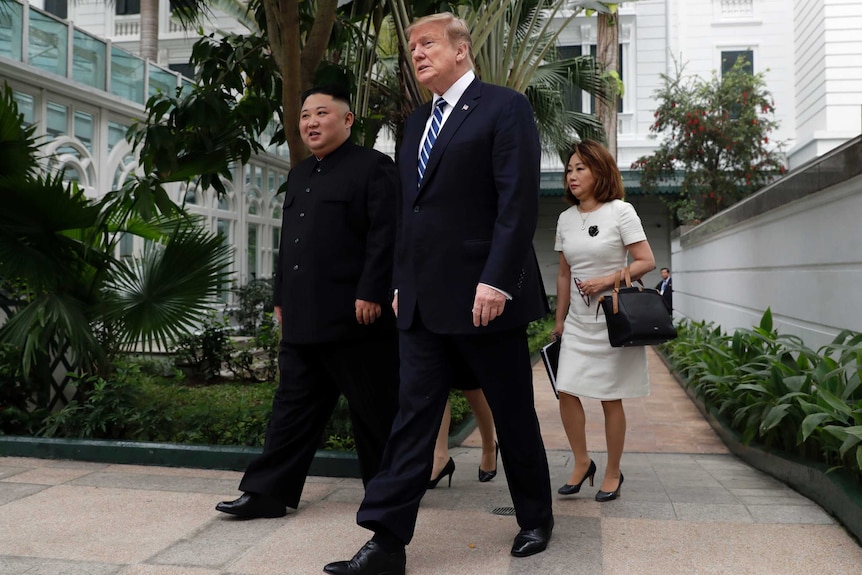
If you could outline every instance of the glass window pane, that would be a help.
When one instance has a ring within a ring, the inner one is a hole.
[[[31,8],[30,15],[28,52],[28,62],[35,67],[62,76],[67,76],[68,32],[68,27],[63,23],[55,20]]]
[[[23,24],[22,4],[5,2],[0,12],[0,55],[7,58],[18,61],[22,61]]]
[[[193,65],[189,63],[173,63],[168,66],[171,70],[178,73],[185,78],[190,79],[194,79],[195,75],[195,70]]]
[[[50,140],[62,135],[68,134],[68,107],[49,101],[47,105],[47,114],[46,131],[47,139]]]
[[[106,66],[107,50],[105,42],[89,35],[79,30],[75,30],[73,38],[73,80],[104,91],[106,85]]]
[[[144,61],[116,47],[112,47],[111,54],[111,93],[144,105]]]
[[[140,0],[114,0],[115,6],[115,14],[120,15],[131,15],[140,13]]]
[[[17,104],[19,114],[22,114],[25,124],[30,125],[35,122],[35,107],[34,98],[28,94],[15,91],[12,96]]]
[[[749,50],[737,50],[733,51],[721,51],[721,72],[722,76],[731,70],[737,61],[738,58],[743,58],[743,70],[753,75],[753,51]]]
[[[93,138],[93,115],[80,111],[76,111],[75,115],[74,134],[77,139],[81,141],[91,153],[93,150],[92,142]]]
[[[62,19],[66,19],[68,16],[68,9],[67,0],[44,0],[44,10]]]
[[[278,256],[280,244],[280,239],[281,227],[273,227],[272,243],[273,247],[273,253],[272,268],[274,272],[277,268],[278,262]]]
[[[125,136],[127,129],[127,127],[113,121],[108,121],[108,150],[109,152],[119,143],[125,140]]]
[[[251,278],[256,278],[259,273],[257,262],[258,262],[257,253],[258,226],[251,223],[248,227],[247,260],[248,262],[248,272]]]
[[[119,246],[119,253],[120,257],[125,258],[131,257],[133,255],[134,241],[134,235],[126,233],[123,233],[120,239]]]
[[[563,99],[564,105],[568,110],[576,112],[583,112],[583,106],[582,97],[583,91],[573,84],[563,89]],[[560,59],[568,59],[581,56],[582,46],[564,46],[558,48],[558,52]]]
[[[177,76],[160,68],[151,65],[149,71],[149,96],[152,96],[159,92],[172,97],[176,94],[177,82]]]

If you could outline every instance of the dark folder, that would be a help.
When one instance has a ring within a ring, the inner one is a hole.
[[[556,386],[556,377],[560,351],[561,345],[561,338],[557,338],[557,339],[541,348],[540,353],[551,384],[556,397],[559,398]]]

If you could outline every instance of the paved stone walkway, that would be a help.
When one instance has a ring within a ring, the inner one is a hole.
[[[620,500],[600,505],[592,499],[597,486],[571,498],[554,497],[556,528],[547,552],[519,560],[507,554],[517,527],[513,517],[491,512],[511,505],[502,471],[491,483],[480,484],[475,478],[480,455],[476,433],[452,451],[457,467],[451,489],[443,486],[426,494],[413,543],[408,547],[408,575],[564,574],[569,575],[744,575],[843,575],[860,572],[862,548],[816,504],[730,455],[656,356],[650,352],[652,396],[625,403],[630,427],[622,466],[626,477]],[[362,491],[360,480],[310,477],[299,510],[281,519],[238,521],[213,510],[216,501],[236,497],[240,472],[104,464],[0,457],[0,575],[224,575],[317,574],[328,561],[348,558],[369,536],[353,522]],[[572,463],[551,389],[540,363],[535,369],[536,400],[549,457],[553,487],[566,482]],[[604,467],[604,442],[600,404],[589,401],[587,408],[591,452],[602,474]]]

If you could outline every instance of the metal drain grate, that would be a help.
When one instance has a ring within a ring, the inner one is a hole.
[[[515,515],[515,511],[514,507],[498,507],[491,510],[492,513],[496,515],[510,516]]]

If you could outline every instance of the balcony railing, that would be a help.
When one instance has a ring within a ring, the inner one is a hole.
[[[111,44],[111,41],[95,37],[65,21],[19,0],[5,0],[0,13],[0,57],[5,57],[143,105],[148,97],[159,91],[172,94],[175,89],[190,88],[193,84],[191,80],[169,69],[164,68]],[[124,24],[135,27],[134,35],[139,33],[139,20],[125,20]]]

